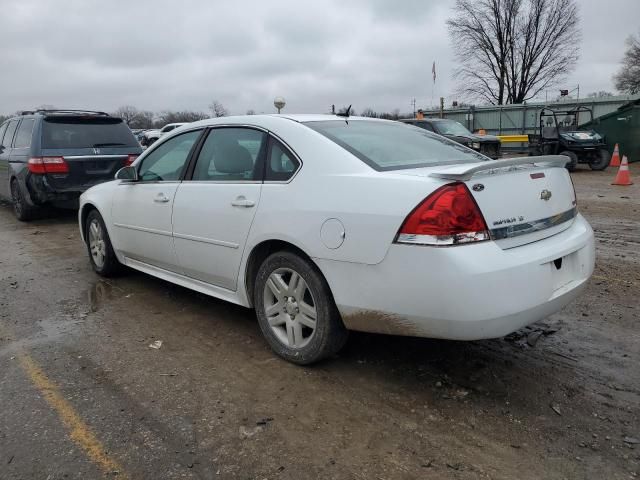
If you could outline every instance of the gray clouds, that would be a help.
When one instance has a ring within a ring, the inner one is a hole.
[[[273,111],[272,100],[275,95],[284,95],[288,112],[323,112],[334,102],[337,106],[353,103],[356,109],[410,110],[409,101],[415,95],[419,105],[428,105],[431,95],[431,63],[437,61],[438,78],[435,95],[450,98],[456,84],[451,77],[453,60],[445,25],[452,1],[430,2],[415,0],[399,2],[373,0],[296,2],[283,0],[263,2],[243,0],[233,1],[88,1],[4,0],[0,39],[1,74],[0,79],[0,112],[6,113],[47,103],[58,106],[113,110],[121,104],[131,104],[145,110],[182,109],[206,110],[212,99],[218,99],[234,113]],[[580,1],[584,29],[582,56],[572,82],[581,84],[581,91],[612,89],[611,78],[622,55],[624,38],[635,30],[640,13],[640,3],[635,0],[615,0],[603,13],[602,2]]]

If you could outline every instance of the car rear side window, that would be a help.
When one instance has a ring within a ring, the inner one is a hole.
[[[4,135],[8,126],[8,122],[3,124],[0,127],[0,146],[3,146],[3,141]]]
[[[34,119],[23,119],[18,129],[15,139],[14,144],[14,148],[27,148],[31,146],[31,141],[33,128],[35,121]]]
[[[292,177],[299,167],[299,162],[280,142],[273,138],[271,138],[266,171],[265,176],[265,181],[287,181]]]
[[[2,143],[5,148],[10,148],[11,146],[13,137],[16,129],[18,125],[18,120],[14,120],[9,123],[9,124],[5,133],[4,138]]]
[[[306,122],[305,125],[320,133],[345,149],[377,171],[383,171],[485,161],[489,159],[457,143],[417,127],[396,122],[355,120],[335,120]]]
[[[266,142],[266,136],[264,132],[249,128],[238,128],[227,127],[212,129],[203,145],[194,169],[192,180],[197,181],[251,181],[260,179],[261,163],[260,159],[264,157],[263,153]]]
[[[45,119],[43,123],[42,142],[42,149],[63,149],[113,147],[135,147],[139,146],[128,126],[119,118],[100,116],[84,116],[80,117],[64,116],[52,116]]]

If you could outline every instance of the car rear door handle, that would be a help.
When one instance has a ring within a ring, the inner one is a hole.
[[[235,200],[231,202],[232,206],[248,208],[255,206],[255,202],[251,200],[246,199],[244,196],[238,196]]]
[[[162,193],[160,193],[155,197],[154,202],[159,203],[167,203],[171,200]]]

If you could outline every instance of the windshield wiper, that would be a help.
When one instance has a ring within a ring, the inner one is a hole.
[[[93,148],[97,147],[116,146],[126,146],[126,144],[125,143],[111,142],[108,142],[104,143],[99,143],[93,144]]]

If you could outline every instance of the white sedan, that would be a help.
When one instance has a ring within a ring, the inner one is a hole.
[[[260,328],[273,351],[294,363],[307,364],[334,354],[343,346],[349,330],[449,339],[468,340],[500,337],[560,310],[583,290],[594,269],[594,239],[591,227],[577,211],[575,193],[562,156],[534,157],[493,161],[469,149],[423,129],[391,121],[323,115],[261,115],[220,118],[191,123],[163,137],[129,166],[117,172],[116,180],[93,187],[82,195],[78,221],[95,272],[108,277],[125,265],[176,284],[256,310]]]

